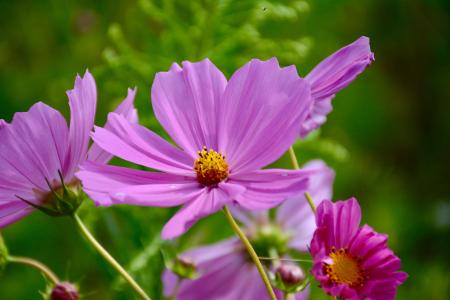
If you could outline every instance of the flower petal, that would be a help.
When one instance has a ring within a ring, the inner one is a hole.
[[[179,205],[191,199],[192,195],[195,195],[201,192],[199,185],[193,178],[164,173],[143,171],[91,162],[86,162],[76,176],[82,181],[84,190],[94,201],[98,205],[107,206],[114,204],[130,204],[152,206],[174,206]]]
[[[33,212],[35,210],[31,206],[17,199],[17,201],[12,201],[5,203],[0,202],[0,229],[7,226],[18,221]]]
[[[307,250],[316,227],[314,213],[311,208],[303,193],[301,193],[290,198],[281,204],[277,210],[276,217],[277,223],[281,225],[293,235],[290,241],[290,246],[301,251]],[[322,161],[318,160],[314,160],[305,165],[303,170],[311,171],[310,181],[307,190],[313,200],[314,203],[317,207],[324,199],[331,199],[332,193],[332,187],[335,173]]]
[[[227,83],[226,79],[222,73],[207,59],[197,63],[183,62],[182,68],[174,64],[169,72],[161,72],[156,75],[152,88],[152,101],[154,113],[159,121],[175,142],[185,151],[190,154],[193,158],[197,158],[197,152],[206,146],[217,150],[217,115],[218,103]]]
[[[270,169],[266,170],[261,170],[245,173],[236,174],[229,177],[229,184],[241,185],[247,189],[243,193],[239,194],[233,198],[238,204],[247,209],[252,210],[263,210],[271,208],[278,205],[288,197],[306,190],[311,172],[304,170],[292,170]]]
[[[316,99],[324,99],[332,96],[344,88],[349,84],[369,65],[374,61],[374,55],[370,49],[370,42],[368,38],[363,36],[358,39],[354,42],[340,49],[328,57],[316,66],[305,78],[311,85],[312,96]]]
[[[244,172],[256,170],[271,163],[280,157],[296,139],[302,123],[311,109],[312,101],[310,97],[310,89],[308,84],[298,76],[295,66],[281,68],[275,58],[267,61],[252,60],[234,73],[227,86],[220,104],[219,115],[219,149],[227,158],[231,172]]]
[[[69,152],[64,167],[63,174],[67,177],[71,177],[82,163],[87,159],[87,153],[89,145],[90,135],[94,124],[96,109],[97,96],[95,80],[87,69],[83,77],[77,75],[75,82],[74,89],[67,91],[71,113],[69,137]]]
[[[12,123],[4,127],[0,132],[0,160],[2,168],[0,174],[9,179],[23,183],[27,183],[30,188],[36,188],[44,191],[48,191],[48,186],[45,180],[59,179],[58,171],[62,171],[68,143],[68,130],[66,121],[59,112],[48,106],[38,101],[28,112],[20,113],[15,113]]]
[[[214,213],[221,209],[226,204],[231,202],[230,196],[223,190],[219,187],[210,189],[204,188],[202,193],[196,198],[182,207],[166,224],[163,229],[162,234],[163,239],[172,239],[184,233],[185,232],[200,219],[206,216]]]
[[[317,65],[305,78],[310,84],[312,95],[314,99],[314,106],[312,111],[303,125],[301,131],[301,136],[304,137],[311,131],[321,126],[326,120],[326,115],[332,110],[331,101],[335,94],[347,86],[368,66],[374,61],[374,55],[370,49],[370,43],[368,38],[363,36],[358,39],[354,42],[344,47],[337,51]]]
[[[131,123],[122,116],[115,113],[110,113],[108,119],[109,129],[96,127],[93,136],[93,141],[106,151],[125,160],[126,160],[155,169],[171,173],[184,175],[195,176],[193,169],[194,160],[185,153],[172,145],[148,129],[140,125]]]
[[[133,89],[128,89],[128,93],[126,98],[121,102],[114,112],[122,116],[126,119],[131,123],[138,123],[138,118],[137,111],[134,105],[135,96],[136,94],[137,88]],[[93,143],[90,148],[88,154],[88,159],[92,161],[107,163],[112,157],[112,155],[102,149],[95,143]],[[106,129],[110,129],[111,127],[107,122],[104,127]]]

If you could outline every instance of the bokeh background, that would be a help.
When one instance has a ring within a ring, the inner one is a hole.
[[[127,87],[138,86],[137,104],[142,124],[163,134],[151,111],[150,88],[155,72],[168,69],[172,62],[210,57],[228,76],[238,67],[253,57],[265,59],[276,55],[284,65],[295,63],[303,76],[323,58],[362,35],[369,35],[377,61],[334,100],[334,109],[327,122],[313,138],[295,145],[301,162],[321,157],[337,171],[334,200],[357,196],[363,208],[363,221],[390,235],[389,244],[402,259],[403,269],[411,275],[399,290],[398,299],[449,299],[450,160],[450,79],[449,60],[450,46],[449,1],[420,0],[260,1],[207,0],[197,1],[105,1],[42,0],[38,1],[0,1],[0,117],[10,121],[15,111],[26,111],[34,102],[41,100],[69,115],[65,90],[72,88],[75,74],[89,68],[96,76],[99,98],[97,124],[103,124],[107,113],[125,96]],[[160,249],[183,249],[219,240],[232,234],[221,213],[200,222],[186,235],[172,243],[163,243],[159,238],[160,228],[176,209],[117,207],[102,209],[85,202],[81,214],[101,242],[143,285],[154,299],[161,299],[160,273],[163,267]],[[62,277],[78,283],[86,299],[134,299],[134,295],[79,235],[70,219],[49,217],[39,212],[1,231],[12,254],[36,257],[46,263]],[[36,271],[19,265],[9,265],[0,277],[0,300],[41,299],[39,291],[45,291],[45,281]],[[311,299],[328,299],[316,287]],[[289,160],[284,156],[277,164],[289,168]]]

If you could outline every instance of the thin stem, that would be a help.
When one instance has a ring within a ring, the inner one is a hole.
[[[92,235],[77,214],[74,214],[73,216],[80,231],[85,238],[112,267],[124,278],[143,300],[152,300],[128,273],[101,245]]]
[[[271,285],[266,273],[256,253],[251,244],[244,233],[239,227],[227,206],[225,206],[223,210],[227,219],[230,224],[232,228],[239,237],[245,246],[256,267],[259,272],[262,279],[266,287],[267,291],[269,295],[272,300],[276,300],[276,296]]]
[[[291,146],[288,151],[289,153],[290,158],[293,166],[295,170],[296,169],[300,169],[298,161],[294,150],[293,146]]]
[[[36,269],[45,275],[53,284],[57,284],[59,281],[57,275],[52,272],[47,266],[40,262],[31,258],[25,257],[10,256],[7,258],[8,262],[21,264],[29,266]]]
[[[283,291],[283,300],[288,300],[289,293],[285,291],[284,293]]]
[[[293,147],[291,146],[289,149],[289,155],[294,169],[300,169],[296,155]],[[308,192],[305,192],[304,194],[314,214],[316,213],[316,208],[314,203],[311,197]]]
[[[281,261],[298,262],[304,262],[313,263],[313,261],[312,260],[300,259],[290,259],[286,258],[270,257],[264,257],[258,256],[259,260],[277,260]]]
[[[311,208],[315,215],[316,211],[316,207],[311,197],[308,192],[305,192],[304,194]]]

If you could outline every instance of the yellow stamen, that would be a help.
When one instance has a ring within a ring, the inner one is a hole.
[[[333,262],[329,264],[325,263],[324,266],[324,271],[326,275],[327,275],[331,282],[338,284],[347,284],[352,287],[357,288],[362,286],[366,278],[362,269],[360,265],[359,259],[349,254],[347,249],[342,248],[337,251],[333,249],[329,255]]]
[[[194,162],[194,170],[196,171],[197,177],[198,182],[204,185],[208,186],[215,185],[227,178],[229,171],[228,165],[225,160],[225,156],[211,149],[208,151],[205,145],[201,151],[198,151],[199,158]]]

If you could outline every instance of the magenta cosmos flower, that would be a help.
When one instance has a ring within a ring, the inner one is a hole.
[[[26,203],[24,199],[35,205],[40,206],[47,203],[52,195],[50,187],[55,190],[61,188],[61,174],[66,185],[73,185],[77,183],[74,173],[78,170],[78,166],[87,159],[101,163],[105,163],[112,157],[94,144],[89,148],[90,133],[94,123],[96,107],[96,88],[94,78],[87,70],[84,77],[77,76],[74,89],[67,92],[71,113],[70,127],[59,112],[43,103],[39,102],[32,106],[28,112],[21,112],[15,114],[10,125],[0,120],[0,228],[18,220],[31,213],[34,209],[31,205]],[[135,94],[135,90],[128,89],[128,94],[124,101],[117,107],[116,112],[133,122],[137,122],[137,113],[133,106]]]
[[[184,300],[203,299],[228,299],[257,300],[268,299],[267,291],[254,264],[249,257],[241,241],[237,238],[232,238],[212,245],[201,247],[182,253],[179,257],[181,262],[188,263],[195,269],[199,276],[195,279],[180,279],[171,270],[165,270],[162,277],[165,297],[176,296],[176,299]],[[244,230],[250,241],[260,257],[272,256],[271,250],[275,250],[279,256],[288,258],[288,250],[306,252],[316,227],[313,213],[307,201],[303,195],[297,195],[283,202],[278,208],[273,221],[267,212],[256,213],[240,210],[233,210],[234,214],[245,226]],[[321,161],[313,161],[304,166],[304,170],[310,172],[310,182],[307,189],[316,204],[331,197],[334,172]],[[294,299],[307,299],[309,292],[308,286],[304,291],[296,294]],[[276,290],[277,298],[282,299],[281,291]],[[269,260],[264,262],[270,265]],[[288,271],[293,268],[286,268]]]
[[[359,227],[361,216],[361,209],[356,199],[352,198],[348,200],[333,203],[327,200],[319,205],[316,218],[317,228],[311,243],[311,252],[314,262],[312,273],[327,293],[346,299],[361,299],[378,300],[395,299],[397,287],[406,280],[407,274],[403,272],[398,272],[400,265],[400,260],[387,245],[387,235],[378,233],[367,225]]]
[[[326,122],[326,116],[332,111],[331,101],[337,93],[348,85],[369,65],[374,61],[374,55],[370,49],[369,38],[362,36],[354,42],[342,48],[324,60],[311,71],[305,78],[311,85],[312,98],[314,99],[314,104],[311,111],[308,116],[307,120],[302,125],[300,135],[303,137],[313,130],[319,127]]]
[[[266,61],[252,60],[237,71],[228,82],[224,76],[208,59],[196,63],[184,62],[181,67],[175,63],[169,71],[156,74],[152,89],[152,105],[157,119],[179,147],[174,146],[146,128],[129,122],[118,114],[109,114],[110,128],[96,128],[93,138],[96,143],[106,151],[123,159],[161,172],[140,171],[116,166],[105,166],[94,163],[87,163],[77,175],[82,180],[85,192],[90,195],[97,205],[127,204],[166,207],[184,205],[165,226],[162,232],[163,238],[173,238],[182,234],[199,219],[215,212],[228,204],[235,203],[249,210],[260,210],[274,207],[287,197],[304,189],[307,184],[308,172],[302,170],[260,169],[279,158],[295,140],[312,104],[309,85],[297,75],[295,66],[280,68],[276,59]]]

